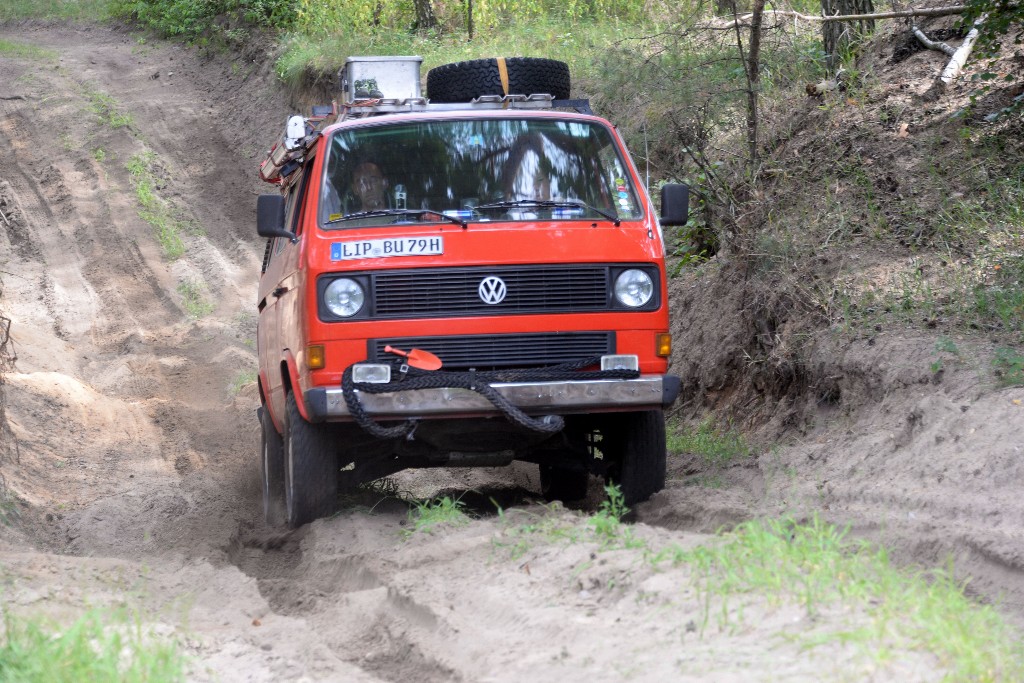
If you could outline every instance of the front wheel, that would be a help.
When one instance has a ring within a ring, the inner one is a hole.
[[[666,475],[666,441],[664,415],[662,409],[631,413],[626,413],[610,416],[602,428],[601,450],[609,461],[611,481],[620,486],[627,507],[646,500],[664,488]]]
[[[285,486],[286,520],[289,527],[297,528],[318,518],[328,516],[334,512],[337,500],[339,467],[336,448],[331,442],[324,426],[310,423],[300,415],[294,393],[289,392],[286,397],[285,462],[284,472]]]

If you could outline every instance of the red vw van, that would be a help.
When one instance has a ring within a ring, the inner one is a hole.
[[[428,100],[419,95],[419,58],[351,58],[342,73],[343,105],[290,119],[285,134],[260,168],[263,178],[279,185],[281,192],[258,197],[258,234],[269,238],[259,286],[258,350],[264,508],[268,521],[295,527],[334,511],[339,490],[411,467],[500,466],[519,460],[538,464],[544,497],[567,500],[584,497],[591,473],[620,484],[628,505],[646,499],[665,485],[666,449],[663,411],[679,394],[679,379],[667,373],[671,348],[662,227],[687,222],[687,186],[664,186],[660,221],[615,128],[568,95],[568,71],[563,63],[536,59],[476,60],[434,69],[428,77]]]

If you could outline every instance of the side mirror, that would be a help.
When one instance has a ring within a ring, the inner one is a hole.
[[[296,239],[296,235],[285,228],[285,200],[283,196],[276,194],[259,195],[257,202],[257,232],[259,236],[268,238],[277,237],[285,237],[291,240]]]
[[[660,222],[662,226],[681,226],[686,224],[688,220],[688,210],[689,186],[685,184],[666,184],[661,187],[661,215]]]

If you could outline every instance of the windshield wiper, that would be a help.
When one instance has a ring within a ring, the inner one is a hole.
[[[619,227],[621,223],[620,219],[613,213],[591,206],[581,201],[573,200],[555,200],[522,199],[516,200],[502,201],[479,205],[474,208],[478,210],[518,208],[528,207],[549,208],[579,208],[596,213],[614,223],[615,227]]]
[[[443,220],[459,225],[464,229],[468,228],[468,223],[460,218],[438,211],[427,209],[379,209],[348,214],[328,221],[324,225],[329,225],[351,220],[366,218],[386,216],[421,216],[429,214]]]

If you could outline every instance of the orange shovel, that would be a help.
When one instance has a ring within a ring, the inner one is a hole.
[[[385,353],[391,353],[406,358],[407,364],[411,367],[430,371],[442,368],[442,361],[435,355],[427,351],[417,349],[413,349],[408,352],[386,345],[384,349]]]

